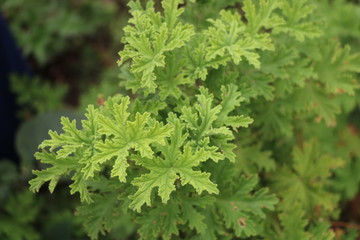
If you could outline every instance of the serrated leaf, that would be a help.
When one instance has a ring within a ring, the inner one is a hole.
[[[278,201],[275,196],[268,194],[268,189],[262,189],[251,194],[250,194],[258,183],[258,179],[255,177],[249,178],[241,177],[236,187],[232,193],[224,193],[219,196],[216,203],[217,208],[224,217],[224,221],[227,228],[231,228],[235,230],[235,235],[239,237],[249,237],[257,234],[259,221],[265,217],[264,209],[273,210],[275,205]]]
[[[217,194],[218,192],[216,185],[209,180],[210,174],[195,170],[192,168],[197,166],[202,162],[207,160],[209,155],[205,149],[194,150],[189,145],[185,145],[183,151],[179,150],[186,138],[182,132],[183,127],[179,119],[175,118],[174,114],[170,116],[169,120],[174,124],[175,129],[169,141],[163,146],[158,147],[163,154],[164,158],[156,157],[158,158],[150,159],[139,157],[133,159],[138,163],[150,170],[150,173],[146,174],[134,179],[132,184],[138,187],[137,191],[130,197],[133,201],[129,206],[140,213],[142,204],[151,205],[151,193],[154,188],[158,188],[158,194],[161,198],[163,203],[166,203],[170,198],[170,194],[176,190],[174,183],[178,179],[182,185],[191,184],[200,195],[204,191]]]
[[[319,26],[314,23],[314,21],[309,21],[308,18],[311,13],[315,10],[315,5],[311,4],[309,0],[290,0],[292,1],[285,0],[281,0],[281,4],[280,6],[284,20],[284,24],[276,27],[274,33],[283,32],[287,33],[292,36],[298,41],[303,42],[307,38],[315,38],[321,36],[323,32],[321,30]]]
[[[308,222],[304,217],[305,213],[303,212],[299,206],[295,205],[290,212],[280,214],[280,219],[282,224],[284,228],[284,232],[282,238],[280,239],[308,240],[310,240],[311,235],[305,231],[304,230],[304,229],[308,223]]]
[[[278,7],[279,3],[280,2],[274,1],[264,0],[258,1],[258,6],[254,5],[253,1],[249,0],[245,0],[243,9],[245,13],[245,16],[247,20],[247,27],[249,32],[256,33],[261,27],[265,26],[267,27],[274,26],[274,22],[282,22],[276,16],[272,16],[272,14],[271,14],[274,9]]]
[[[276,191],[284,199],[281,205],[281,209],[288,210],[292,208],[293,204],[297,203],[308,213],[312,211],[315,206],[321,206],[327,210],[332,210],[337,197],[333,194],[325,189],[324,187],[330,175],[332,169],[342,166],[344,162],[340,159],[325,155],[321,155],[315,139],[310,140],[312,141],[305,142],[303,148],[297,147],[293,148],[293,164],[289,167],[285,167],[280,171],[278,175],[273,177],[275,181],[273,186]]]
[[[204,197],[199,197],[197,198],[186,199],[182,199],[180,206],[184,220],[188,222],[189,227],[192,229],[196,229],[197,233],[200,234],[205,234],[207,229],[207,226],[204,221],[205,217],[202,213],[198,211],[196,207],[204,208],[213,203],[213,199],[209,197],[208,198]]]
[[[141,226],[139,229],[140,239],[150,239],[157,238],[160,234],[164,240],[170,240],[173,235],[178,235],[179,230],[177,226],[180,221],[181,223],[181,218],[179,217],[180,211],[179,207],[175,204],[168,204],[164,205],[160,205],[153,209],[148,213],[147,217],[142,217],[140,220]]]
[[[126,182],[126,169],[128,165],[126,158],[132,148],[139,152],[141,156],[151,158],[153,154],[150,145],[154,143],[163,144],[164,140],[163,139],[169,135],[172,129],[169,125],[164,125],[158,122],[156,122],[150,125],[150,114],[146,113],[142,114],[136,113],[134,121],[129,121],[128,118],[129,114],[127,110],[129,103],[129,97],[122,98],[121,104],[114,104],[112,110],[113,114],[112,117],[103,116],[99,116],[99,132],[113,138],[109,138],[104,143],[100,142],[95,145],[95,148],[100,152],[91,157],[90,164],[95,166],[103,163],[113,158],[114,156],[115,162],[111,174],[112,177],[118,177],[121,182]],[[86,176],[92,176],[93,172],[89,171]]]
[[[33,174],[37,177],[29,181],[30,186],[30,190],[34,192],[38,192],[43,184],[48,181],[50,181],[49,188],[49,192],[53,192],[58,181],[61,176],[68,174],[70,170],[78,167],[78,164],[71,159],[57,159],[55,153],[50,153],[44,150],[35,154],[36,158],[40,160],[41,159],[43,163],[51,164],[53,166],[42,171],[33,170]]]
[[[156,13],[152,2],[149,1],[144,10],[139,3],[130,2],[132,18],[128,21],[134,24],[134,26],[129,25],[123,29],[125,34],[123,41],[125,44],[124,50],[118,53],[122,58],[119,62],[119,64],[128,59],[132,59],[131,70],[135,77],[135,80],[140,84],[131,84],[134,90],[138,90],[139,87],[144,88],[146,94],[150,93],[154,93],[157,86],[156,79],[158,78],[154,71],[158,68],[165,66],[165,53],[169,52],[175,49],[180,48],[187,42],[188,42],[194,33],[193,25],[185,24],[178,21],[178,17],[182,14],[183,9],[177,7],[182,1],[166,0],[161,3],[164,9],[164,14],[163,18],[159,13]]]
[[[263,33],[259,34],[257,33],[259,29],[265,25],[269,25],[268,22],[272,11],[276,5],[271,3],[271,1],[261,1],[259,13],[255,15],[255,6],[250,1],[246,1],[243,9],[249,21],[248,24],[243,23],[239,14],[223,10],[220,13],[220,18],[215,20],[211,19],[209,21],[213,26],[208,29],[205,33],[209,41],[209,45],[206,56],[209,61],[218,57],[230,56],[235,64],[239,64],[243,57],[252,65],[256,68],[260,67],[259,55],[256,51],[257,49],[268,50],[273,50],[273,46],[268,34]]]
[[[99,233],[105,234],[107,230],[111,229],[113,222],[113,215],[116,214],[116,210],[115,206],[117,201],[117,194],[107,194],[106,196],[102,196],[98,195],[94,198],[94,202],[88,205],[83,205],[78,208],[79,213],[81,218],[83,218],[84,223],[84,227],[87,229],[88,235],[91,239],[98,239]]]

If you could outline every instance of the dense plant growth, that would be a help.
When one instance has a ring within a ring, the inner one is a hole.
[[[162,0],[161,7],[148,0],[145,5],[137,1],[129,1],[131,17],[122,37],[123,46],[118,62],[121,73],[120,87],[124,93],[111,96],[98,95],[97,105],[87,105],[83,120],[79,121],[61,117],[62,132],[49,131],[50,138],[42,142],[35,156],[46,167],[33,171],[35,177],[30,180],[30,189],[37,193],[47,181],[51,193],[63,178],[70,179],[70,193],[79,195],[82,204],[75,211],[91,239],[122,230],[116,239],[125,239],[135,231],[139,239],[283,239],[305,240],[356,239],[356,231],[335,235],[330,222],[340,217],[340,205],[358,194],[360,180],[359,121],[352,120],[359,116],[359,85],[357,80],[360,69],[359,37],[360,33],[360,15],[352,14],[356,5],[341,0],[333,1],[288,0],[200,1]],[[336,15],[338,10],[344,11],[350,31],[343,30],[344,23]]]
[[[77,44],[82,43],[81,39],[75,37],[89,35],[110,20],[113,11],[112,4],[99,1],[91,1],[87,0],[77,1],[47,1],[1,0],[0,2],[1,10],[5,12],[5,16],[12,22],[11,29],[17,40],[22,47],[26,55],[30,55],[35,58],[40,65],[45,64],[57,54],[65,49],[76,38]]]

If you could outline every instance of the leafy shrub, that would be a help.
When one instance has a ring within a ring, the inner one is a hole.
[[[100,27],[110,20],[114,10],[113,6],[110,2],[100,1],[88,1],[90,0],[74,1],[67,0],[61,1],[54,1],[40,0],[36,1],[18,0],[0,0],[1,10],[11,22],[10,27],[18,42],[24,51],[25,55],[31,55],[36,59],[38,63],[43,65],[53,58],[57,54],[67,48],[73,40],[80,41],[77,37],[87,35],[94,32]]]
[[[80,224],[75,222],[70,209],[73,208],[75,198],[69,198],[67,191],[57,191],[56,196],[42,195],[35,195],[28,191],[26,181],[28,175],[23,170],[19,172],[16,165],[10,161],[5,159],[0,159],[0,202],[1,206],[0,211],[0,239],[16,240],[61,239],[71,239],[80,233]]]
[[[67,86],[59,84],[52,86],[47,82],[45,82],[38,77],[34,78],[30,78],[27,76],[15,75],[15,74],[10,77],[11,89],[17,96],[17,103],[21,106],[29,108],[32,111],[39,113],[43,113],[47,111],[56,109],[61,108],[63,104],[63,100],[67,91]]]
[[[148,1],[144,8],[138,0],[129,2],[131,17],[124,31],[124,48],[120,53],[119,63],[123,77],[121,85],[132,92],[131,96],[117,95],[109,97],[95,106],[89,104],[80,127],[68,118],[62,117],[63,133],[49,131],[50,139],[43,141],[35,157],[49,167],[34,171],[36,177],[30,181],[31,191],[38,192],[44,183],[49,182],[49,189],[52,193],[63,175],[71,178],[70,190],[72,194],[79,193],[81,202],[78,212],[90,237],[95,240],[100,234],[127,227],[129,235],[135,227],[141,239],[246,239],[335,239],[329,220],[339,218],[339,201],[353,197],[357,192],[360,178],[350,178],[359,165],[359,151],[354,142],[358,142],[357,126],[348,122],[350,114],[356,113],[359,104],[357,75],[360,71],[360,56],[330,34],[338,33],[327,15],[320,10],[332,4],[348,7],[342,0],[337,2],[301,0],[265,0],[225,1],[212,5],[215,1],[183,2],[179,0],[163,0],[161,11],[156,11],[152,1]]]

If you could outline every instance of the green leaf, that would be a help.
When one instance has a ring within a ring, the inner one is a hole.
[[[115,162],[111,174],[112,177],[118,177],[121,182],[126,182],[126,168],[129,166],[126,159],[129,154],[129,149],[134,149],[140,153],[142,157],[152,158],[153,152],[150,146],[152,143],[164,144],[164,138],[168,137],[172,129],[170,125],[164,125],[158,122],[153,123],[149,113],[139,114],[141,113],[136,113],[134,121],[128,121],[129,114],[127,110],[129,103],[129,97],[122,98],[122,99],[120,104],[114,104],[111,109],[112,113],[111,117],[100,115],[98,123],[99,125],[99,133],[104,134],[109,137],[105,142],[99,142],[94,146],[99,152],[92,157],[89,164],[93,165],[85,175],[89,177],[94,175],[94,170],[97,170],[99,165],[113,158],[114,156]]]
[[[195,237],[196,240],[217,240],[218,238],[217,232],[220,236],[223,236],[227,233],[221,228],[223,227],[219,224],[220,218],[216,213],[216,212],[214,207],[208,207],[205,211],[205,221],[204,221],[207,227],[207,231],[204,232]]]
[[[160,205],[153,209],[148,212],[146,217],[142,217],[139,222],[140,222],[141,226],[138,231],[141,239],[156,239],[161,234],[162,238],[166,240],[170,240],[172,235],[178,235],[179,230],[177,225],[181,223],[180,212],[180,208],[175,204],[170,203],[165,205]]]
[[[175,130],[171,136],[170,140],[163,146],[158,147],[163,154],[164,158],[159,157],[151,159],[141,157],[136,159],[135,161],[151,171],[150,172],[132,180],[132,184],[138,187],[138,190],[131,196],[132,202],[129,206],[140,213],[142,204],[151,205],[151,195],[153,188],[158,188],[158,193],[164,204],[170,199],[170,194],[176,190],[174,183],[178,179],[182,185],[191,184],[200,195],[204,191],[217,194],[218,192],[216,185],[209,180],[210,174],[195,170],[192,169],[208,159],[209,155],[204,149],[195,150],[188,145],[185,145],[183,151],[179,151],[187,136],[182,134],[183,126],[179,120],[174,115],[170,115],[169,121],[173,123]]]
[[[257,68],[260,66],[259,55],[252,51],[257,48],[257,44],[250,38],[244,36],[245,27],[243,23],[240,18],[240,15],[236,13],[232,14],[231,12],[222,10],[220,13],[220,19],[212,20],[208,20],[212,23],[213,27],[210,27],[205,33],[209,41],[209,45],[206,56],[207,60],[211,60],[216,58],[217,56],[222,57],[227,55],[231,57],[235,64],[239,64],[244,56],[249,62]]]
[[[217,199],[216,205],[225,222],[225,227],[234,229],[236,237],[248,237],[256,235],[259,231],[258,227],[260,220],[265,218],[265,209],[274,210],[274,206],[278,201],[274,195],[270,195],[267,189],[261,189],[252,193],[251,194],[258,182],[258,178],[256,177],[249,178],[241,177],[238,181],[237,185],[231,193],[227,192],[221,194]]]
[[[178,53],[170,54],[166,54],[167,64],[164,68],[155,70],[157,77],[157,83],[159,87],[159,95],[164,101],[168,96],[172,96],[178,100],[182,94],[180,86],[187,84],[192,84],[189,78],[181,71],[185,64],[186,63],[179,58]]]
[[[279,6],[279,2],[277,1],[262,0],[257,2],[260,2],[256,5],[250,0],[245,0],[244,3],[243,11],[245,12],[245,16],[247,20],[247,30],[251,33],[255,33],[259,31],[262,27],[273,27],[282,23],[284,21],[278,17],[274,15],[272,15],[272,12]]]
[[[44,149],[49,149],[36,154],[36,157],[43,162],[52,165],[46,169],[41,171],[34,171],[34,175],[38,176],[30,181],[31,191],[39,191],[40,187],[47,181],[50,181],[49,188],[52,193],[61,176],[73,174],[72,179],[74,181],[70,186],[72,194],[79,192],[81,200],[90,203],[92,202],[91,193],[88,189],[88,180],[96,178],[105,163],[114,158],[115,161],[112,167],[111,176],[118,177],[120,181],[126,182],[126,170],[129,165],[126,158],[132,148],[142,156],[150,158],[154,156],[150,145],[155,144],[165,144],[164,139],[170,135],[172,128],[169,124],[164,126],[163,124],[152,119],[149,113],[136,113],[133,121],[129,120],[130,114],[127,109],[130,102],[128,97],[118,97],[108,98],[104,107],[98,110],[91,105],[89,106],[85,115],[87,119],[82,121],[82,129],[77,129],[75,120],[71,121],[67,118],[62,118],[62,122],[64,133],[60,134],[50,131],[51,139],[45,141],[39,146]]]
[[[308,225],[308,221],[304,218],[305,212],[297,205],[294,206],[296,207],[292,206],[292,210],[289,212],[280,214],[280,219],[284,229],[283,236],[280,238],[283,239],[305,240],[309,240],[311,239],[311,235],[303,229]]]
[[[51,139],[43,141],[38,147],[41,148],[50,147],[50,152],[61,147],[57,152],[58,158],[65,158],[71,154],[73,154],[75,151],[83,146],[83,144],[87,142],[86,136],[79,130],[77,129],[76,124],[76,120],[70,121],[69,118],[63,117],[61,119],[61,125],[62,123],[64,133],[60,135],[55,131],[49,131],[49,136],[50,134]]]
[[[237,91],[237,86],[230,84],[232,85],[222,86],[221,89],[221,104],[220,102],[221,109],[215,122],[215,125],[225,125],[233,127],[235,129],[241,127],[249,127],[247,126],[253,122],[253,121],[250,117],[246,117],[242,115],[238,116],[227,116],[238,107],[239,107],[241,102],[245,100],[242,98],[240,92]]]
[[[131,71],[134,75],[137,82],[136,86],[144,88],[146,94],[150,93],[154,93],[157,86],[156,82],[157,76],[154,70],[165,66],[165,53],[169,52],[175,49],[180,48],[188,42],[194,33],[193,25],[183,24],[177,20],[183,10],[177,8],[181,1],[171,0],[167,0],[162,3],[164,10],[164,17],[155,12],[152,1],[149,1],[144,11],[139,2],[135,3],[131,1],[129,5],[131,9],[132,18],[128,21],[135,26],[128,25],[124,29],[125,34],[123,41],[125,45],[124,50],[118,53],[121,57],[119,64],[128,59],[132,59]],[[136,85],[130,84],[134,87]],[[136,87],[134,90],[138,90]]]
[[[187,198],[183,197],[181,200],[180,206],[182,213],[182,217],[184,218],[184,222],[187,223],[191,230],[192,229],[196,229],[196,232],[201,235],[206,234],[207,230],[207,224],[205,224],[206,219],[204,214],[200,211],[198,209],[200,208],[205,209],[214,203],[214,198],[207,196],[203,196],[205,197],[195,197]]]
[[[212,94],[210,94],[206,88],[200,86],[200,94],[196,95],[197,99],[197,103],[195,103],[193,107],[185,106],[181,110],[183,114],[179,117],[185,121],[187,128],[189,128],[195,137],[195,141],[192,143],[196,146],[202,146],[213,153],[212,160],[217,161],[224,158],[220,157],[217,148],[221,149],[224,156],[234,162],[235,158],[233,151],[235,145],[231,142],[234,138],[234,135],[228,126],[235,128],[242,126],[247,127],[252,122],[251,118],[242,115],[228,116],[239,104],[241,100],[239,93],[237,93],[235,85],[230,85],[221,89],[223,93],[221,103],[213,107],[213,102],[214,98]],[[195,109],[195,114],[193,111]]]
[[[327,155],[321,155],[316,140],[314,139],[308,142],[305,142],[303,147],[301,148],[297,146],[293,150],[293,164],[289,167],[285,167],[279,171],[278,175],[273,177],[274,183],[274,188],[283,199],[281,206],[281,209],[288,210],[292,208],[293,204],[297,203],[308,213],[312,212],[315,206],[320,206],[329,211],[333,210],[337,199],[335,195],[327,191],[324,187],[332,173],[331,170],[343,165],[343,161],[341,159],[332,157]]]
[[[261,129],[263,136],[267,139],[273,139],[277,137],[284,136],[288,137],[293,135],[293,127],[291,123],[291,115],[286,111],[286,107],[284,107],[284,103],[278,100],[278,101],[269,102],[265,103],[264,101],[259,101],[258,114],[253,117],[258,121],[254,122],[263,129]],[[288,104],[291,104],[290,100]]]
[[[304,112],[310,115],[314,115],[320,119],[318,120],[324,119],[324,120],[328,126],[334,126],[336,123],[336,117],[340,112],[340,106],[337,101],[334,101],[330,96],[326,94],[320,86],[314,82],[307,82],[304,87],[299,89],[295,90],[292,96],[287,103],[292,105],[296,111]]]
[[[53,192],[61,176],[64,175],[69,174],[70,171],[75,168],[78,168],[78,163],[74,162],[73,159],[57,159],[55,153],[50,153],[45,150],[41,152],[37,152],[35,155],[36,159],[40,160],[44,163],[53,165],[53,166],[42,171],[33,170],[33,174],[37,177],[29,181],[30,186],[30,190],[34,192],[38,192],[43,184],[48,181],[50,181],[49,186],[49,192]]]
[[[263,97],[267,100],[273,100],[274,98],[274,90],[275,90],[273,86],[274,78],[271,76],[263,74],[259,72],[249,72],[249,73],[245,75],[240,78],[239,85],[240,91],[245,99],[251,99],[249,98],[257,99],[262,96]]]
[[[281,4],[280,6],[285,23],[281,25],[274,28],[274,33],[283,32],[287,33],[292,36],[298,41],[303,42],[307,38],[315,38],[321,36],[323,32],[321,31],[320,26],[316,25],[313,20],[309,18],[315,9],[315,5],[308,0],[280,0]]]
[[[243,171],[247,174],[255,174],[261,171],[269,172],[275,170],[276,166],[274,159],[271,158],[271,151],[266,150],[262,150],[262,146],[258,144],[250,145],[242,145],[239,141],[236,146],[238,146],[235,151],[236,155],[236,159],[235,163],[237,168],[241,171]]]
[[[324,221],[319,223],[315,226],[311,226],[313,227],[310,229],[311,234],[313,235],[312,239],[327,240],[334,240],[336,235],[335,236],[335,232],[331,229],[331,227],[330,223]]]
[[[328,92],[336,94],[344,94],[353,95],[355,94],[355,90],[359,88],[359,85],[351,74],[353,72],[359,72],[359,70],[353,69],[351,66],[352,63],[358,61],[357,59],[360,59],[360,56],[352,55],[350,53],[350,46],[341,47],[339,43],[335,41],[328,41],[324,42],[322,41],[319,47],[321,58],[317,63],[316,61],[315,69],[317,72],[319,81],[325,85],[325,88]]]
[[[108,194],[105,196],[96,195],[94,198],[94,202],[88,205],[83,205],[78,208],[79,214],[84,222],[84,226],[87,231],[88,235],[91,239],[97,239],[99,233],[102,233],[103,235],[112,228],[113,222],[113,216],[119,214],[115,206],[117,201],[117,194]]]
[[[260,67],[259,55],[256,51],[257,49],[266,50],[273,50],[273,46],[268,34],[264,33],[258,33],[260,28],[267,25],[270,26],[275,18],[271,17],[271,13],[275,8],[277,4],[271,3],[275,1],[261,1],[258,12],[256,12],[255,7],[250,1],[245,1],[243,10],[248,21],[248,24],[243,23],[239,14],[223,10],[220,13],[220,18],[215,20],[211,19],[209,21],[213,26],[204,32],[208,39],[209,43],[208,51],[206,56],[208,60],[211,60],[220,57],[229,56],[233,60],[235,64],[239,64],[244,56],[248,62],[256,68]],[[276,19],[277,23],[279,20],[277,17]]]
[[[204,80],[208,77],[208,72],[211,68],[218,69],[220,65],[225,65],[228,60],[232,59],[228,56],[217,57],[210,60],[204,57],[207,53],[207,46],[205,43],[205,36],[204,39],[201,39],[193,45],[186,46],[183,52],[184,61],[186,61],[184,68],[184,75],[188,77],[190,81],[194,81],[198,79]]]
[[[330,231],[330,224],[323,222],[316,223],[316,225],[309,224],[309,220],[305,218],[305,212],[302,210],[300,205],[296,204],[287,212],[282,212],[279,216],[283,230],[277,238],[277,239],[284,240],[290,239],[299,240],[333,240],[335,235],[331,229]]]
[[[167,1],[162,1],[162,4],[164,11],[165,22],[167,23],[167,27],[170,29],[173,29],[176,24],[178,20],[178,19],[183,12],[185,10],[182,8],[178,8],[178,5],[183,3],[183,1],[181,0],[165,0]]]

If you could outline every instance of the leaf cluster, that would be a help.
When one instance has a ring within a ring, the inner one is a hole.
[[[108,21],[114,10],[112,4],[104,4],[97,2],[87,0],[79,2],[65,1],[46,1],[42,0],[32,2],[24,0],[1,0],[0,5],[5,17],[11,21],[10,28],[18,43],[22,48],[26,56],[32,55],[40,65],[44,65],[56,55],[68,47],[72,39],[77,36],[83,36],[93,32]]]
[[[338,202],[357,193],[359,180],[349,177],[358,166],[359,156],[357,149],[350,143],[358,141],[358,133],[354,130],[351,138],[346,134],[347,117],[358,105],[358,78],[360,56],[339,40],[329,38],[332,26],[323,27],[322,23],[329,20],[320,11],[329,1],[292,0],[226,1],[214,5],[212,10],[202,10],[211,7],[212,1],[197,1],[163,0],[159,11],[151,0],[144,7],[139,0],[129,2],[131,18],[124,30],[124,49],[120,52],[121,86],[132,91],[131,97],[123,95],[108,97],[100,107],[89,105],[81,124],[62,117],[63,133],[49,131],[50,138],[42,143],[35,157],[47,166],[44,170],[34,170],[35,178],[30,181],[30,190],[38,192],[44,183],[49,182],[49,190],[53,192],[60,179],[65,176],[71,178],[70,193],[79,193],[82,204],[79,213],[91,238],[96,239],[99,233],[114,231],[126,223],[129,232],[136,228],[140,239],[291,239],[334,239],[335,235],[330,228],[330,220],[339,216]]]

